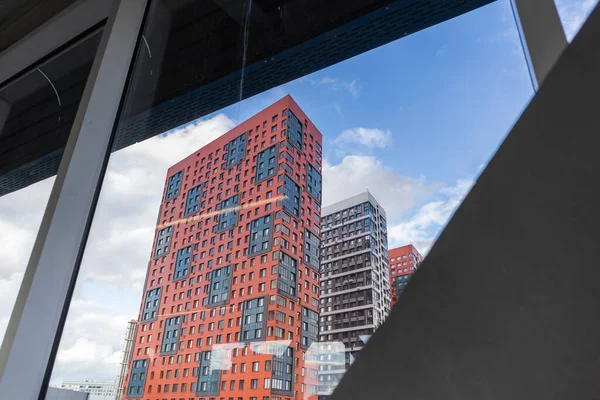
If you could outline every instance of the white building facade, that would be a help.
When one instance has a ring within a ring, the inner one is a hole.
[[[330,384],[338,381],[363,347],[370,336],[383,322],[389,313],[391,306],[389,279],[386,212],[368,191],[325,207],[322,211],[320,264],[321,282],[321,291],[319,325],[319,343],[343,343],[345,350],[345,368],[323,369],[319,372],[320,388],[327,388],[319,394],[328,395],[334,385]]]
[[[88,400],[114,400],[116,395],[116,387],[114,382],[104,382],[82,381],[66,381],[61,384],[61,388],[75,391],[89,393]]]

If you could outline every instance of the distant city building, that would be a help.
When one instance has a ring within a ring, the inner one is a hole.
[[[389,250],[390,287],[392,306],[395,305],[406,286],[409,281],[418,268],[422,261],[422,256],[412,244],[407,245],[392,249]]]
[[[61,389],[66,389],[80,392],[89,393],[88,400],[115,400],[116,390],[114,382],[104,382],[82,381],[66,381],[61,384]]]
[[[385,211],[368,191],[323,208],[321,224],[321,292],[319,324],[319,341],[324,343],[341,342],[345,346],[344,368],[334,368],[319,372],[319,388],[324,389],[319,395],[329,395],[346,370],[351,364],[370,336],[383,322],[389,313],[391,307],[387,244],[387,225]]]
[[[137,320],[130,320],[128,323],[125,340],[124,346],[123,347],[121,360],[119,368],[119,373],[116,382],[115,399],[120,400],[122,396],[125,386],[128,366],[132,356],[133,352],[135,338],[137,330]]]

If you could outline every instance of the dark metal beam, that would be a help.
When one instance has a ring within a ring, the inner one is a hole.
[[[538,88],[543,82],[554,65],[568,44],[554,0],[509,0],[514,2],[517,11],[520,24],[520,32],[523,36],[526,44],[529,68],[532,69],[533,75],[536,81],[535,84]]]

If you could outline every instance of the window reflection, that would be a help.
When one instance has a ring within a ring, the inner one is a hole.
[[[32,68],[0,87],[0,197],[51,177],[56,174],[87,80],[103,29],[98,29],[84,38]]]
[[[51,383],[80,379],[113,381],[118,370],[117,398],[254,399],[323,399],[329,397],[377,328],[385,322],[393,303],[402,301],[411,266],[392,262],[394,248],[411,243],[415,253],[424,255],[532,93],[519,43],[508,2],[499,2],[245,100],[289,75],[266,75],[262,81],[255,76],[265,70],[251,65],[263,56],[251,54],[241,98],[239,68],[244,50],[232,33],[223,66],[215,61],[223,42],[214,43],[221,22],[244,28],[221,6],[206,15],[199,2],[154,2],[144,36],[147,43],[137,56],[134,70],[107,170]],[[270,50],[267,39],[250,29],[250,41],[261,41],[260,51]],[[258,31],[271,25],[257,25],[258,11],[249,18]],[[286,23],[295,19],[284,6],[281,12]],[[197,24],[219,15],[213,25]],[[288,35],[287,24],[273,31]],[[204,114],[237,101],[242,101],[211,114]],[[269,68],[284,67],[267,58]],[[291,63],[290,71],[303,63]]]

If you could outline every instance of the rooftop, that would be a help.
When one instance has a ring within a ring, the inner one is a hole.
[[[322,208],[322,216],[326,216],[343,210],[356,205],[361,204],[368,201],[377,207],[384,217],[386,216],[385,210],[383,208],[369,191],[364,192],[356,195],[345,199]]]

